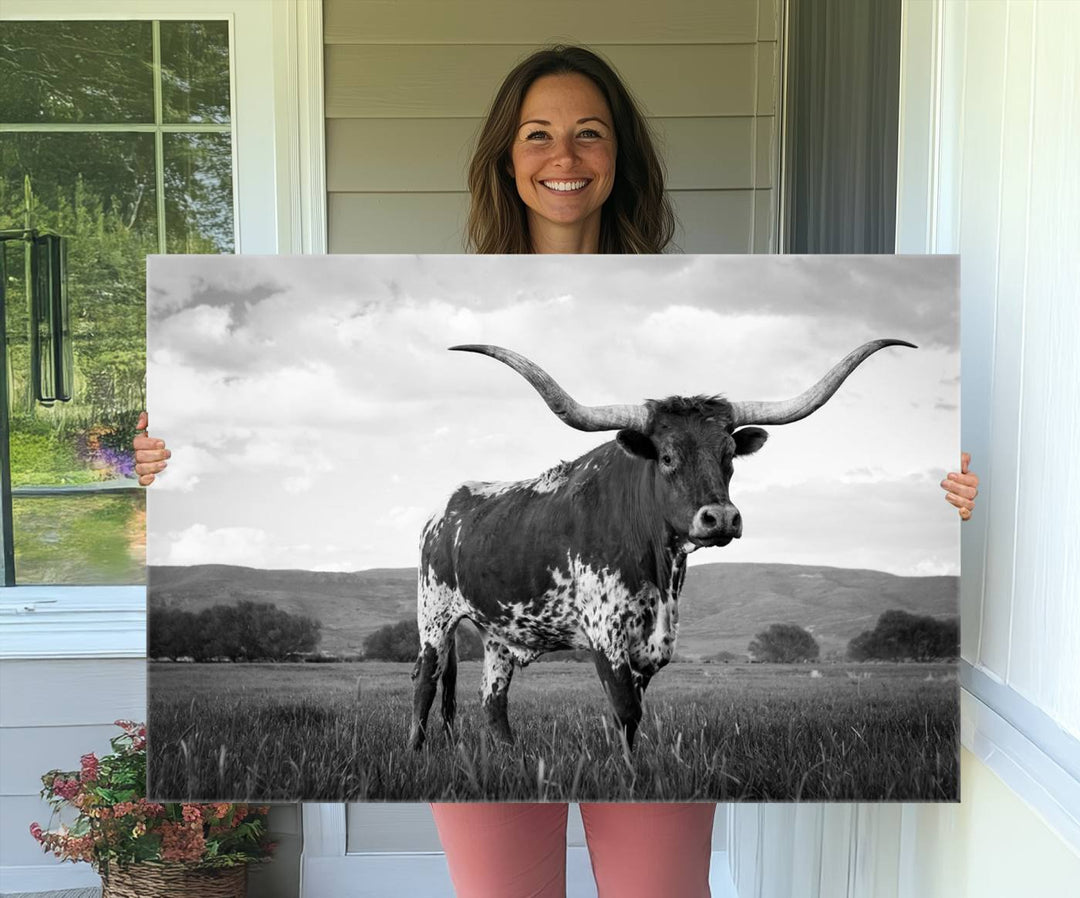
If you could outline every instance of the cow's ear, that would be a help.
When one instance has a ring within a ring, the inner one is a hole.
[[[638,431],[624,428],[617,433],[616,441],[620,448],[629,455],[647,460],[656,460],[658,456],[656,448],[649,436]]]
[[[767,432],[760,428],[754,427],[745,427],[734,432],[733,436],[736,444],[735,456],[740,456],[752,454],[759,450],[764,444],[768,437]]]

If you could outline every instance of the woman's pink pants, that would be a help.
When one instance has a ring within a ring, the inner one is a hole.
[[[715,803],[668,804],[664,803],[623,804],[583,803],[580,807],[599,898],[709,898],[708,879]],[[431,805],[458,898],[565,898],[567,804],[561,803],[504,804],[448,803]]]

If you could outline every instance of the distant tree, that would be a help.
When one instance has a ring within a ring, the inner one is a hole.
[[[394,661],[414,661],[418,656],[420,644],[417,623],[413,617],[397,623],[383,626],[366,637],[363,644],[364,658],[371,660]]]
[[[959,626],[957,618],[938,619],[928,615],[914,615],[901,610],[889,610],[880,615],[874,629],[865,631],[849,641],[847,651],[848,658],[855,661],[872,660],[904,660],[927,661],[959,657]]]
[[[758,633],[750,643],[748,649],[751,657],[758,661],[781,663],[789,663],[815,660],[819,657],[820,648],[813,636],[805,629],[793,624],[773,624],[766,630]]]
[[[287,612],[270,603],[243,601],[232,605],[214,605],[197,613],[169,608],[152,609],[149,622],[148,649],[151,657],[167,658],[192,657],[196,662],[224,658],[233,661],[283,661],[291,654],[314,651],[321,637],[319,622],[312,618]]]
[[[456,632],[456,643],[458,660],[462,661],[479,660],[483,658],[484,654],[483,638],[474,623],[464,618],[458,625]]]
[[[702,660],[706,663],[718,663],[743,662],[747,660],[746,655],[738,655],[729,651],[722,650],[707,656]]]

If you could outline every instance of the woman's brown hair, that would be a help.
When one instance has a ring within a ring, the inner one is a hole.
[[[557,74],[580,74],[592,80],[604,96],[612,113],[617,145],[614,182],[610,196],[602,208],[599,253],[660,253],[668,246],[674,234],[674,216],[664,190],[664,172],[645,119],[636,102],[610,65],[593,52],[580,46],[556,46],[535,52],[512,69],[500,87],[484,122],[467,176],[471,198],[467,232],[468,248],[479,253],[531,253],[525,208],[509,170],[510,150],[517,129],[519,111],[529,87],[542,76]]]

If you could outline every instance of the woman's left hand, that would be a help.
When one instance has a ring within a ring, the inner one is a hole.
[[[946,500],[958,508],[959,514],[962,520],[966,521],[970,519],[974,505],[974,500],[978,494],[979,479],[977,474],[969,472],[970,453],[961,453],[961,472],[949,472],[945,480],[941,481],[942,488],[946,491],[945,496]]]

